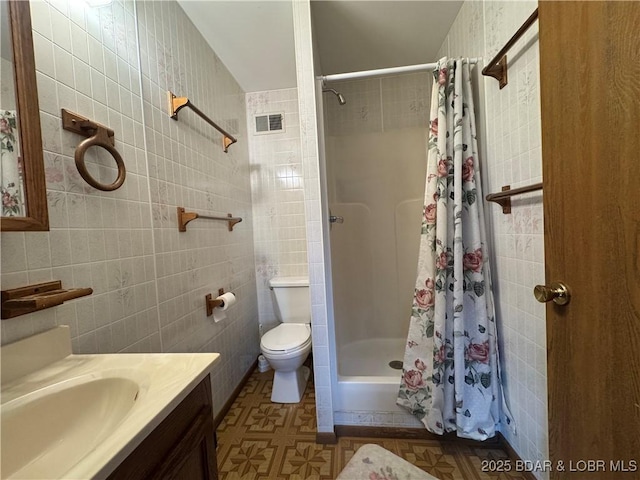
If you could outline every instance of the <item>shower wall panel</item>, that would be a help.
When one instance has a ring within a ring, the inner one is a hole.
[[[324,104],[327,114],[326,156],[329,203],[333,215],[344,217],[344,223],[332,225],[331,244],[337,348],[363,340],[401,338],[406,337],[409,322],[419,243],[425,176],[429,97],[431,79],[427,72],[380,79],[345,82],[330,85],[344,95],[348,103],[341,107],[333,96],[326,95]]]

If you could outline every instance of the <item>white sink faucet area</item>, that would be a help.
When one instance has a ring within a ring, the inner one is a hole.
[[[212,353],[184,354],[130,354],[72,355],[68,327],[59,327],[36,336],[2,347],[1,454],[1,479],[72,479],[105,478],[126,458],[209,373],[220,354]]]

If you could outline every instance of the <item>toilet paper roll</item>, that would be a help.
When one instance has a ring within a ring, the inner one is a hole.
[[[226,315],[225,311],[231,307],[236,303],[236,298],[234,294],[230,292],[227,292],[217,297],[216,300],[224,301],[222,305],[213,309],[214,322],[219,322],[226,319]]]
[[[227,292],[217,297],[216,300],[220,300],[224,303],[219,307],[217,307],[213,310],[220,310],[225,311],[236,303],[236,295],[231,292]]]

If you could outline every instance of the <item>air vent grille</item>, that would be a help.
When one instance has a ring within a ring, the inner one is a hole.
[[[281,113],[277,115],[269,115],[269,129],[270,131],[281,130],[283,129],[283,124],[282,120],[283,120]]]
[[[272,133],[276,133],[284,131],[284,116],[281,112],[277,114],[260,115],[255,116],[255,133],[258,134]]]

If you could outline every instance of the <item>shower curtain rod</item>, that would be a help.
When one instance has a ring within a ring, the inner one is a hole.
[[[429,63],[427,64],[420,64],[398,67],[353,72],[327,75],[320,77],[323,82],[339,81],[379,76],[391,74],[395,74],[429,70],[434,70],[438,63]],[[479,58],[471,58],[469,60],[472,65],[478,63]]]

